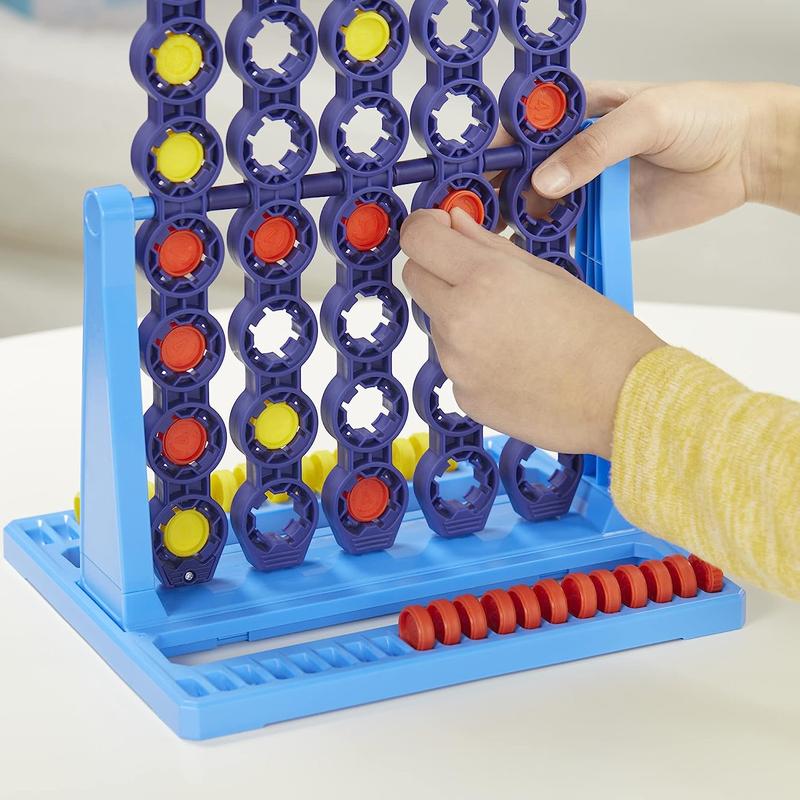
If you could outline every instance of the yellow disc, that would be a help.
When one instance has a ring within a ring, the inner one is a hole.
[[[289,497],[288,493],[273,493],[268,491],[265,493],[267,500],[271,503],[280,504],[288,502],[290,498]]]
[[[168,34],[161,47],[154,51],[156,71],[160,77],[170,84],[175,85],[185,84],[197,76],[203,64],[203,52],[196,40],[187,34]]]
[[[196,554],[205,546],[210,534],[210,526],[206,516],[194,509],[188,510],[177,510],[163,529],[164,544],[169,551],[179,557],[188,557]]]
[[[372,11],[362,12],[356,10],[356,15],[351,24],[343,29],[345,36],[345,49],[359,61],[366,61],[376,58],[385,50],[390,40],[390,29],[386,20],[379,13]]]
[[[211,478],[211,496],[223,509],[228,514],[231,509],[231,503],[239,485],[233,472],[229,470],[220,469],[212,473]]]
[[[255,421],[255,437],[260,444],[272,450],[283,448],[293,440],[299,429],[299,417],[295,410],[285,402],[268,404]]]
[[[413,445],[408,438],[398,438],[392,444],[392,463],[396,467],[406,480],[412,480],[417,461]]]
[[[157,171],[172,183],[183,183],[194,177],[204,164],[204,148],[200,141],[189,132],[176,133],[169,131],[166,139],[161,146],[155,149]]]

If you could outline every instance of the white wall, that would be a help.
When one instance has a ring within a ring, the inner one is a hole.
[[[80,317],[81,249],[81,197],[86,187],[121,182],[137,189],[128,163],[130,140],[146,114],[146,97],[128,75],[127,56],[131,31],[44,29],[0,10],[0,297],[0,335],[79,322]],[[800,4],[786,0],[763,0],[759,3],[727,0],[673,0],[669,3],[589,0],[590,18],[574,53],[575,68],[585,78],[764,80],[796,80]],[[750,207],[696,230],[635,245],[637,296],[641,299],[756,306],[800,310],[800,294],[793,279],[796,259],[793,245],[800,240],[800,219],[770,209]],[[209,118],[222,134],[240,103],[240,84],[227,70],[209,98]],[[304,106],[315,119],[332,93],[333,73],[321,58],[304,84]],[[397,94],[408,108],[424,71],[422,58],[412,50],[398,73]],[[511,68],[511,47],[501,41],[487,62],[487,81],[496,92]],[[307,277],[308,294],[320,296],[333,279],[331,261],[323,249]],[[231,263],[214,289],[211,303],[231,305],[240,293],[240,277]],[[232,0],[210,0],[209,19],[222,34],[238,4]],[[316,22],[326,5],[318,0],[305,0],[304,9]],[[328,169],[326,157],[320,154],[314,169]],[[239,179],[227,165],[222,180]],[[530,0],[554,7],[556,0]],[[412,142],[408,156],[420,154]],[[30,58],[34,51],[48,58]]]

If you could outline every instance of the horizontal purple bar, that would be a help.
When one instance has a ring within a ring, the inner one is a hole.
[[[208,211],[242,208],[251,203],[251,193],[248,185],[244,183],[218,186],[210,189],[208,196]],[[344,191],[343,179],[338,171],[309,174],[301,178],[301,195],[303,199],[333,196]],[[432,180],[435,176],[434,162],[429,156],[396,163],[394,170],[394,185],[405,185]],[[524,157],[522,148],[518,144],[484,151],[484,166],[487,171],[493,171],[517,168],[523,165]]]

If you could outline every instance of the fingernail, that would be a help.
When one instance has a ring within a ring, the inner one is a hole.
[[[555,164],[545,165],[541,170],[537,172],[534,178],[534,187],[543,193],[555,195],[566,190],[572,179],[571,173],[564,165],[557,163]]]

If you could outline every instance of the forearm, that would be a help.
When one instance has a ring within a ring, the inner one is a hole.
[[[753,95],[748,141],[744,151],[743,167],[749,200],[766,204],[795,213],[800,213],[800,87],[786,84],[752,84]]]
[[[800,599],[800,439],[800,404],[778,397],[754,393],[708,363],[680,349],[661,348],[645,356],[631,373],[620,396],[615,424],[612,471],[612,492],[621,512],[635,525],[675,542],[737,575],[777,592]]]

